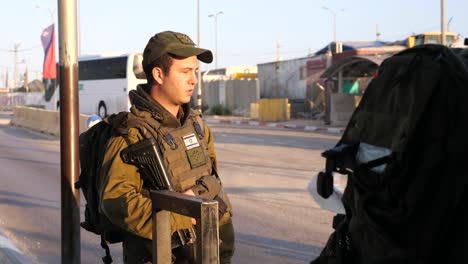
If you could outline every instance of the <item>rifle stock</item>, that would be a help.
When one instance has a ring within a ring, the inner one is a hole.
[[[172,184],[170,176],[165,166],[163,157],[157,140],[153,138],[148,138],[131,145],[121,151],[121,158],[125,163],[137,166],[148,188],[154,190],[164,190],[175,191]],[[174,248],[181,245],[185,245],[190,243],[194,243],[196,239],[196,235],[193,225],[191,228],[182,230],[177,230],[176,235],[176,239],[180,241],[172,241],[172,247]]]

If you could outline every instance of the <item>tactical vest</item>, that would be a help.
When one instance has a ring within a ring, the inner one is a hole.
[[[160,133],[158,138],[166,165],[172,177],[172,182],[176,191],[182,192],[195,185],[197,180],[204,176],[212,174],[212,165],[208,153],[208,146],[204,137],[204,133],[199,122],[196,121],[196,116],[190,115],[182,127],[174,128],[160,127]]]
[[[166,167],[170,174],[173,187],[177,192],[182,192],[196,185],[198,180],[204,176],[213,175],[221,183],[216,171],[214,171],[208,152],[208,146],[203,129],[203,122],[199,114],[194,111],[190,111],[189,116],[181,127],[171,128],[163,126],[153,118],[149,120],[145,120],[151,128],[144,129],[139,131],[146,137],[151,136],[157,139],[161,148]],[[214,199],[218,201],[220,209],[231,212],[232,207],[228,197],[221,185],[221,189]]]

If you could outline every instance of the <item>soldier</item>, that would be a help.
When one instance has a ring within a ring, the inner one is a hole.
[[[147,78],[147,84],[139,85],[128,94],[132,104],[127,120],[134,118],[144,119],[158,134],[157,139],[163,152],[167,168],[171,173],[171,179],[176,190],[180,192],[218,201],[220,210],[219,232],[220,240],[220,263],[231,263],[231,258],[234,252],[234,231],[231,219],[232,208],[217,173],[217,163],[213,135],[208,127],[202,120],[199,112],[191,109],[189,104],[191,96],[197,82],[198,60],[210,64],[214,58],[210,50],[198,48],[186,34],[166,31],[157,34],[150,38],[144,50],[142,65]],[[120,152],[129,145],[145,139],[138,128],[129,128],[125,136],[112,137],[106,147],[101,174],[102,178],[100,211],[115,225],[124,230],[123,245],[124,263],[150,263],[152,256],[151,248],[152,236],[152,206],[142,178],[135,166],[125,164],[120,157]],[[193,263],[193,258],[188,246],[180,246],[172,250],[176,263]],[[192,223],[190,218],[173,213],[171,217],[172,232],[190,227]],[[126,122],[121,122],[121,126],[125,126]]]

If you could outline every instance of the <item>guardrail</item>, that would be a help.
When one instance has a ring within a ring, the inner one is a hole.
[[[153,223],[153,242],[152,246],[153,256],[153,264],[172,264],[170,213],[172,212],[194,218],[196,219],[196,243],[195,258],[197,264],[219,264],[219,234],[218,211],[218,202],[175,192],[161,190],[159,191],[151,191],[150,196],[152,201]]]

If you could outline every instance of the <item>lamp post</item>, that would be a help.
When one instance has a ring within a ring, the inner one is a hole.
[[[51,21],[53,24],[54,20],[54,13],[56,12],[52,9],[48,8],[48,11],[50,15]],[[41,6],[39,5],[34,6],[37,8],[41,8]]]
[[[200,112],[202,112],[202,80],[201,71],[199,68],[198,73],[198,82],[197,101],[197,106]],[[197,46],[200,47],[200,0],[197,0]]]
[[[336,11],[344,11],[344,9],[340,9],[334,10],[325,6],[322,6],[323,9],[327,10],[332,14],[333,22],[333,41],[336,42]]]
[[[445,1],[443,0],[441,0],[441,43],[442,45],[446,45],[446,39],[445,22]]]
[[[224,12],[220,11],[215,14],[211,14],[207,16],[209,17],[213,17],[214,19],[214,29],[215,47],[215,67],[217,70],[218,66],[218,55],[217,38],[217,19],[218,15],[223,14],[223,13]]]

